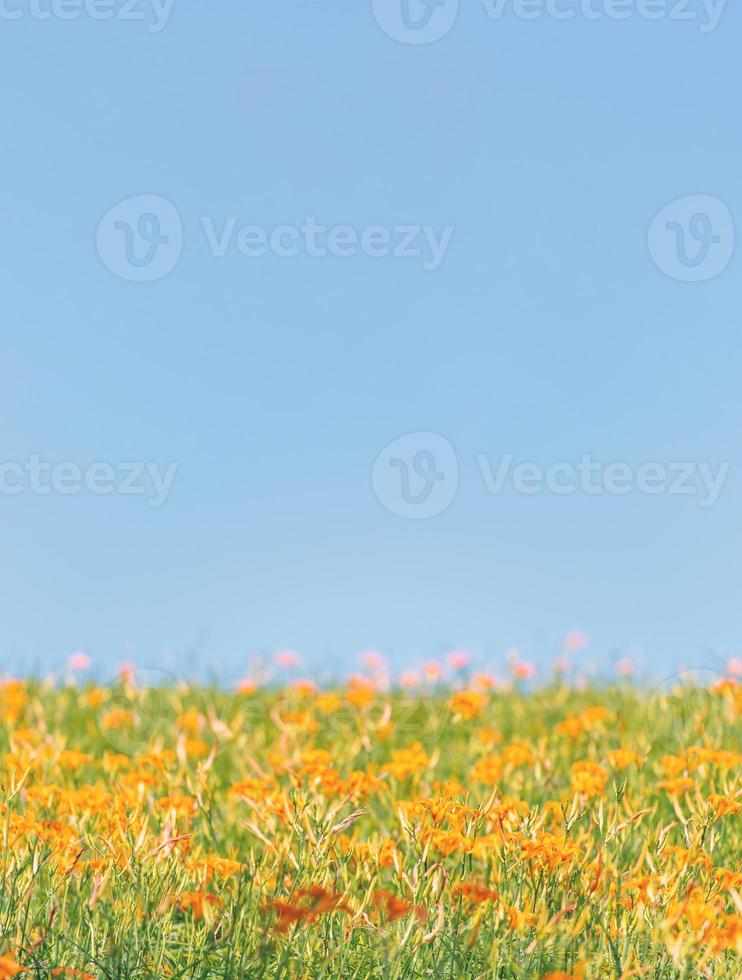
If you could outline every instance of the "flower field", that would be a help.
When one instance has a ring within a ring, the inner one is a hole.
[[[3,830],[0,905],[0,977],[82,977],[543,978],[731,978],[742,974],[742,685],[728,678],[703,688],[677,682],[651,694],[625,683],[577,691],[557,682],[538,691],[470,689],[384,692],[362,678],[341,689],[318,691],[309,684],[231,692],[182,683],[150,688],[127,674],[110,687],[7,681],[0,686],[0,814]]]

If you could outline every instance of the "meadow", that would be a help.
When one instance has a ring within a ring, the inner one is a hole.
[[[650,692],[624,681],[579,690],[557,680],[539,689],[493,689],[472,679],[456,688],[385,692],[365,677],[328,691],[300,682],[279,689],[243,683],[237,692],[184,683],[148,686],[126,673],[111,685],[10,680],[0,683],[0,817],[3,829],[0,904],[0,977],[377,978],[730,978],[742,977],[742,685],[729,677],[703,687],[677,681]]]

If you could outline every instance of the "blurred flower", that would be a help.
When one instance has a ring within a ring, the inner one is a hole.
[[[536,668],[535,665],[527,661],[519,661],[514,661],[512,665],[513,671],[517,678],[523,680],[528,679],[534,676],[536,672]]]
[[[199,919],[204,917],[206,908],[211,907],[219,908],[223,904],[222,900],[212,894],[200,891],[195,891],[191,892],[183,892],[170,897],[169,902],[183,911],[190,910],[194,918]]]
[[[70,669],[75,671],[88,669],[91,665],[92,662],[89,656],[83,652],[79,651],[72,654],[68,659],[68,665]]]
[[[370,650],[362,653],[361,658],[362,663],[369,669],[373,671],[382,670],[386,664],[383,656],[379,650]]]
[[[420,682],[420,677],[416,672],[409,670],[401,672],[400,679],[400,685],[407,689],[415,688]]]
[[[236,682],[235,687],[236,691],[241,694],[248,695],[254,693],[257,689],[258,685],[255,681],[249,678],[241,678]]]
[[[579,631],[571,631],[566,636],[564,642],[565,648],[570,651],[577,652],[585,649],[590,643],[590,638],[586,633]]]
[[[621,658],[616,664],[616,670],[618,674],[624,677],[629,677],[633,676],[635,668],[634,662],[629,658]]]
[[[499,681],[497,677],[488,673],[478,673],[474,675],[473,682],[475,686],[485,690],[493,690],[499,686]]]
[[[316,692],[317,688],[316,684],[310,679],[297,679],[292,683],[292,688],[295,693],[301,697],[306,697]]]
[[[449,665],[456,670],[460,670],[466,667],[471,661],[471,656],[466,652],[459,649],[448,654],[447,659]]]
[[[742,657],[734,657],[727,662],[726,669],[727,674],[734,677],[742,677]]]
[[[451,710],[454,714],[466,720],[470,720],[482,714],[486,706],[487,702],[486,696],[479,692],[473,691],[461,691],[453,694],[448,703]]]
[[[429,661],[423,665],[423,673],[426,680],[433,682],[439,680],[442,674],[442,668],[440,664],[434,661]]]
[[[26,972],[22,966],[16,962],[13,957],[4,955],[0,957],[0,980],[7,978],[13,977],[21,973]]]
[[[284,649],[276,652],[274,659],[277,665],[285,669],[289,669],[296,668],[299,663],[299,655],[293,650]]]
[[[391,678],[389,673],[384,669],[383,669],[375,673],[374,678],[374,683],[377,690],[381,692],[390,690],[391,684]]]
[[[568,658],[564,656],[557,656],[554,661],[554,668],[557,673],[562,674],[567,673],[570,667],[570,662]]]
[[[375,691],[375,680],[362,674],[353,673],[348,678],[348,687],[365,688]]]
[[[123,662],[118,665],[117,672],[118,676],[121,680],[133,682],[133,674],[135,673],[136,669],[135,665],[130,662]]]

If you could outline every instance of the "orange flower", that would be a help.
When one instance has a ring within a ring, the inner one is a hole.
[[[361,708],[370,703],[377,697],[377,691],[373,682],[366,678],[359,676],[355,676],[351,679],[349,687],[345,694],[346,699],[355,707]]]
[[[278,900],[272,902],[270,907],[277,912],[277,917],[275,927],[278,932],[284,932],[289,929],[291,925],[307,917],[307,910],[292,906],[285,902]]]
[[[21,973],[25,972],[25,968],[20,965],[11,956],[0,956],[0,980],[6,980],[6,978],[11,978]]]
[[[293,904],[280,900],[274,900],[269,903],[269,908],[278,913],[275,925],[277,931],[284,932],[297,922],[304,921],[312,923],[321,915],[334,911],[342,911],[348,913],[352,911],[344,901],[342,895],[327,890],[319,886],[314,886],[297,891],[297,896],[303,904]]]
[[[174,905],[183,911],[190,910],[196,919],[204,918],[205,909],[209,907],[220,908],[223,904],[222,900],[212,894],[201,891],[179,893],[168,898],[167,904]]]
[[[558,735],[568,737],[576,740],[584,732],[585,728],[582,717],[573,715],[566,718],[561,722],[556,725],[555,730]]]
[[[195,860],[188,862],[188,869],[204,876],[206,883],[210,882],[215,876],[225,878],[242,872],[245,866],[239,861],[214,856]]]
[[[422,832],[421,837],[425,842],[429,841],[433,848],[446,857],[460,850],[466,853],[471,853],[475,842],[457,830],[428,829]]]
[[[563,971],[553,971],[543,976],[543,980],[583,980],[584,976],[584,967],[580,965],[576,965],[573,971],[569,972]]]
[[[501,757],[503,763],[514,768],[518,768],[532,765],[534,761],[534,756],[532,751],[528,745],[523,742],[515,742],[508,745],[502,750]]]
[[[425,920],[427,916],[426,910],[394,895],[393,893],[385,890],[379,890],[375,892],[374,901],[375,906],[382,911],[389,922],[392,922],[409,914],[414,914],[420,922]]]
[[[451,893],[454,898],[460,896],[466,901],[472,904],[480,904],[486,901],[496,901],[500,898],[497,891],[489,888],[480,882],[459,882],[453,886]]]
[[[257,683],[253,680],[248,678],[243,678],[236,681],[235,688],[238,693],[245,696],[249,696],[255,693],[258,687]]]
[[[632,750],[627,748],[620,748],[608,752],[606,757],[609,764],[613,767],[622,770],[629,768],[633,764],[641,767],[643,761],[642,757]]]
[[[689,792],[694,788],[695,784],[693,780],[687,777],[678,777],[673,779],[661,781],[657,784],[659,787],[665,789],[669,796],[680,796],[687,792]]]
[[[724,868],[716,868],[713,873],[718,882],[720,887],[724,890],[728,890],[733,887],[738,891],[742,891],[742,872],[737,872]]]
[[[92,761],[92,756],[86,753],[80,752],[76,750],[63,750],[58,757],[58,763],[61,767],[69,769],[76,769],[81,767]]]
[[[415,742],[409,748],[392,751],[392,761],[383,767],[383,771],[389,773],[399,780],[403,780],[409,776],[417,774],[424,770],[431,763],[420,742]]]
[[[720,817],[725,815],[738,813],[742,807],[740,804],[729,798],[718,794],[711,794],[709,797],[709,803],[714,807],[716,814]]]
[[[603,796],[608,778],[608,772],[600,765],[589,760],[581,760],[573,764],[571,768],[572,776],[571,792],[580,794],[589,798]]]
[[[481,782],[489,786],[493,786],[502,778],[504,771],[504,764],[502,760],[499,756],[491,756],[480,760],[474,767],[471,774],[471,778],[476,781]]]
[[[95,709],[99,708],[103,704],[109,694],[106,690],[98,688],[93,688],[86,692],[84,699],[88,707]]]
[[[487,699],[483,694],[475,691],[462,691],[454,694],[448,702],[449,707],[454,714],[466,720],[470,720],[481,715],[486,707]]]
[[[535,914],[522,911],[512,906],[507,906],[506,911],[509,927],[513,931],[521,932],[529,930],[535,926],[537,918]]]
[[[117,730],[133,725],[134,721],[133,711],[122,708],[113,708],[104,715],[101,720],[101,727],[106,730],[112,729]]]
[[[575,858],[581,856],[580,848],[571,841],[565,839],[563,835],[546,832],[541,832],[532,839],[522,838],[520,844],[521,852],[524,860],[535,862],[537,866],[554,871],[560,868],[564,864],[568,864]]]

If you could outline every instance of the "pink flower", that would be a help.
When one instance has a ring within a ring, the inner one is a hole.
[[[536,672],[535,664],[525,661],[515,661],[513,664],[513,670],[517,678],[523,680],[528,679],[534,676]]]
[[[569,671],[570,667],[570,662],[568,658],[564,656],[557,656],[554,661],[554,668],[557,673],[563,674]]]
[[[248,695],[254,693],[257,689],[258,685],[252,678],[241,678],[236,682],[235,687],[236,691],[241,694]]]
[[[370,650],[361,654],[361,661],[367,668],[373,671],[377,671],[383,669],[384,665],[384,658],[380,651],[374,650]]]
[[[565,638],[564,643],[565,648],[570,651],[577,652],[585,649],[590,643],[590,638],[586,633],[579,631],[570,631]]]
[[[415,688],[420,682],[419,676],[415,671],[407,670],[402,672],[399,679],[401,686],[407,689]]]
[[[466,667],[470,663],[471,659],[470,655],[466,652],[461,650],[457,650],[448,654],[447,659],[449,665],[456,670],[460,670]]]
[[[289,669],[296,668],[299,663],[299,656],[294,650],[283,649],[276,652],[274,659],[277,665],[285,669]]]
[[[79,651],[72,654],[68,659],[68,665],[70,669],[75,671],[88,669],[91,665],[92,662],[89,656],[83,652]]]
[[[423,669],[423,673],[426,680],[433,682],[437,681],[442,676],[442,668],[440,664],[434,661],[431,661],[424,664]]]
[[[134,664],[130,662],[123,662],[118,666],[117,673],[119,678],[123,681],[134,683],[134,679],[133,676],[136,670],[136,668]]]
[[[616,670],[618,674],[624,677],[629,677],[633,676],[635,668],[634,662],[629,658],[623,658],[616,662]]]
[[[377,690],[380,691],[388,691],[391,684],[391,678],[389,674],[386,670],[381,670],[375,673],[373,680]]]
[[[731,677],[742,677],[742,657],[734,657],[727,662],[726,671]]]

